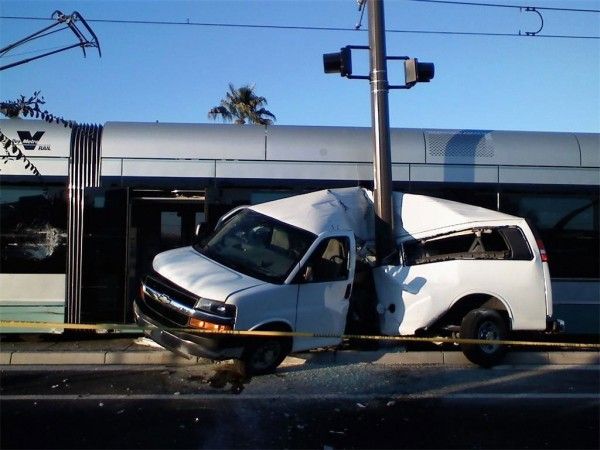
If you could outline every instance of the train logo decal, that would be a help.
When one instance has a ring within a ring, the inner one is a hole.
[[[38,143],[44,134],[44,131],[38,131],[32,135],[30,131],[17,131],[17,133],[25,150],[31,151],[36,149]],[[49,146],[40,146],[39,150],[50,150]]]

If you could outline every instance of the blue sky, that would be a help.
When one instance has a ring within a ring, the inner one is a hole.
[[[344,45],[368,45],[366,13],[361,31],[325,31],[254,29],[235,27],[183,26],[101,23],[98,19],[270,25],[353,28],[359,17],[355,0],[137,1],[58,1],[0,0],[0,16],[49,17],[56,8],[67,14],[78,10],[97,34],[102,48],[102,58],[91,48],[85,60],[79,48],[0,72],[0,99],[7,100],[41,90],[52,113],[80,122],[145,121],[210,123],[206,112],[222,98],[229,84],[255,83],[257,93],[268,98],[268,107],[277,117],[277,124],[371,126],[369,81],[345,79],[335,74],[323,74],[322,54],[337,51]],[[393,127],[600,132],[600,39],[565,39],[534,37],[458,36],[387,32],[387,55],[405,55],[436,64],[434,81],[390,93],[390,122]],[[428,30],[496,33],[515,33],[538,30],[540,22],[536,14],[518,9],[447,5],[400,0],[385,0],[386,26],[388,30]],[[544,28],[540,34],[600,36],[600,14],[543,10]],[[50,24],[45,21],[0,19],[0,48]],[[600,0],[480,0],[476,2],[524,6],[600,9]],[[75,42],[73,36],[65,31],[16,49],[11,57],[0,58],[0,67],[37,50]],[[368,73],[368,53],[353,53],[355,73]],[[402,81],[403,69],[399,63],[389,62],[390,81],[397,84]]]

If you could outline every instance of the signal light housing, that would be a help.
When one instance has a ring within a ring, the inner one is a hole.
[[[420,82],[429,82],[434,78],[435,68],[433,63],[420,62],[415,58],[410,58],[406,56],[387,56],[386,60],[404,60],[405,84],[394,86],[389,84],[388,89],[408,89]],[[323,54],[323,65],[325,73],[339,73],[340,75],[350,79],[370,79],[370,75],[352,75],[352,60],[351,49],[369,50],[369,46],[359,46],[349,45],[340,49],[340,52]]]
[[[435,68],[433,63],[419,62],[417,58],[410,58],[404,61],[405,73],[405,80],[406,86],[411,86],[419,82],[430,82],[430,80],[434,78],[435,72]]]
[[[339,52],[323,54],[323,64],[325,73],[338,73],[342,76],[348,77],[352,75],[352,66],[351,51],[349,47],[342,47]]]

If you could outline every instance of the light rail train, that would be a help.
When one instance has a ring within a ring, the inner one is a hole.
[[[153,256],[162,251],[187,245],[211,230],[219,217],[237,205],[256,203],[320,189],[351,186],[373,187],[371,128],[197,124],[109,122],[102,126],[78,125],[72,128],[36,120],[0,119],[0,132],[18,144],[20,155],[0,148],[0,319],[5,320],[28,320],[67,323],[131,323],[133,302],[142,275],[149,270]],[[599,334],[600,328],[600,135],[592,133],[563,133],[473,130],[392,129],[391,133],[393,190],[442,197],[526,217],[542,238],[549,256],[555,316],[565,320],[567,333]]]

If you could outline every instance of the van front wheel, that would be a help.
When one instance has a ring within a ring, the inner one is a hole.
[[[498,311],[486,308],[481,308],[470,311],[463,319],[461,324],[460,337],[467,339],[490,340],[505,340],[507,336],[507,326],[505,321]],[[506,345],[490,343],[491,344],[461,344],[461,349],[468,360],[483,367],[488,368],[493,366],[501,362],[505,355],[507,350]]]
[[[252,343],[248,344],[244,350],[241,357],[247,375],[252,376],[273,373],[285,358],[289,352],[289,346],[285,340],[279,339],[263,338],[265,339],[258,339]]]

